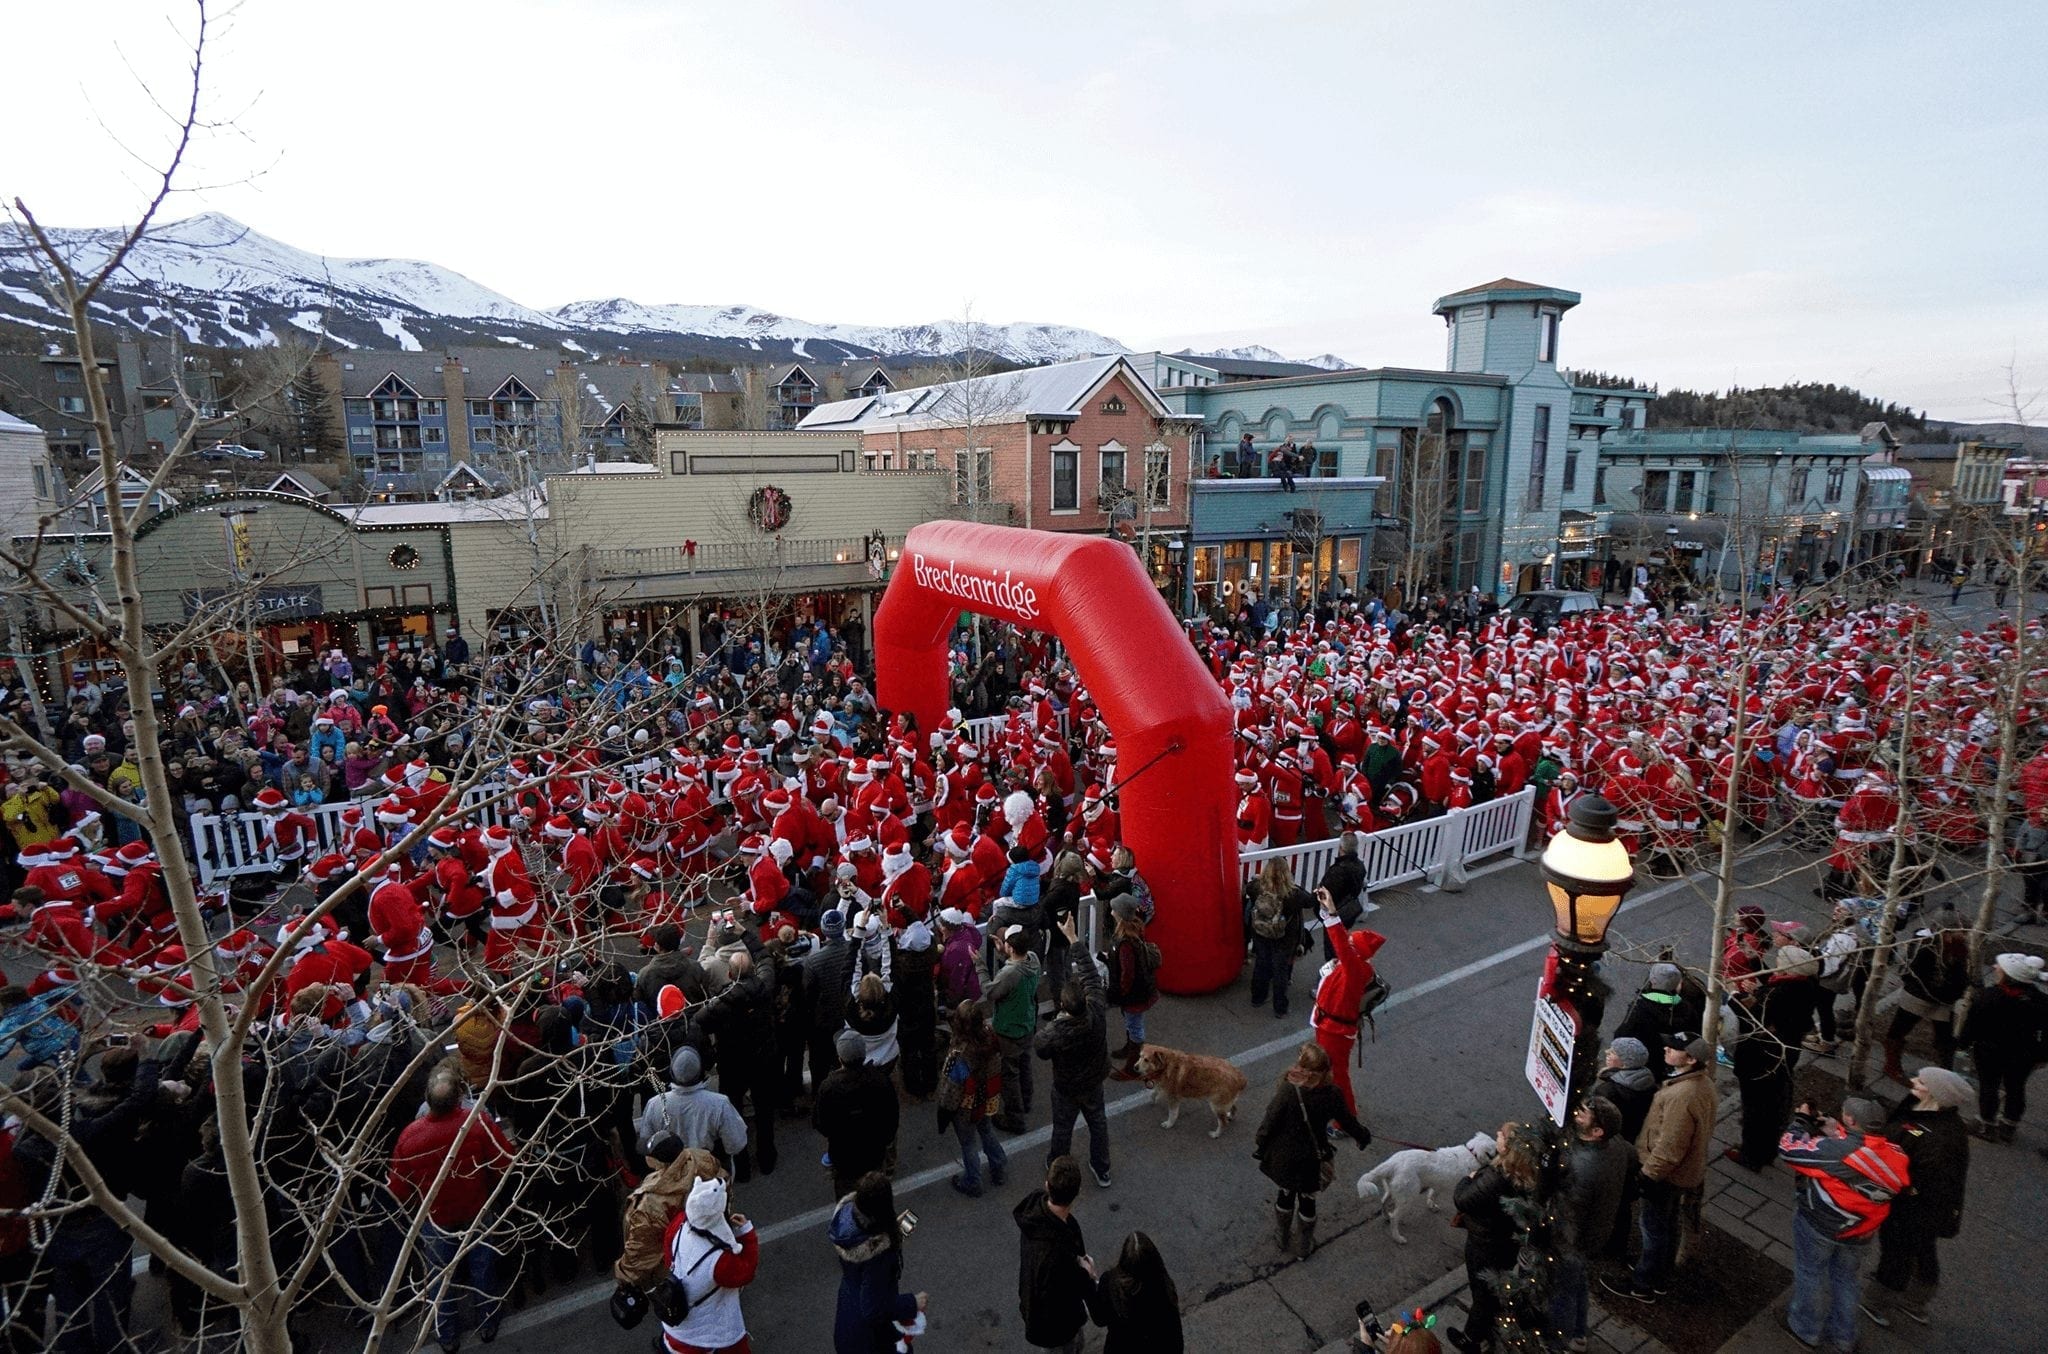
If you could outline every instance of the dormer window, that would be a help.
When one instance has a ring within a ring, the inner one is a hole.
[[[1539,327],[1538,360],[1545,363],[1554,363],[1556,359],[1559,319],[1558,313],[1551,311],[1545,311],[1538,314]]]

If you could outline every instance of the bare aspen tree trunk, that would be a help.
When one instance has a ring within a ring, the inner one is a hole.
[[[1865,1068],[1876,1027],[1879,1001],[1890,970],[1895,946],[1899,905],[1904,886],[1906,841],[1911,824],[1908,812],[1910,791],[1909,748],[1914,708],[1912,681],[1918,653],[1911,640],[1917,639],[1917,633],[1910,637],[1900,678],[1906,696],[1900,715],[1896,777],[1898,809],[1878,931],[1872,954],[1871,966],[1854,1020],[1855,1035],[1847,1065],[1847,1085],[1860,1090],[1869,1083]]]

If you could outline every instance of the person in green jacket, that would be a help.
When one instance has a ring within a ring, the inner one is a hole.
[[[1032,1111],[1032,1049],[1037,1029],[1040,962],[1031,945],[1030,932],[1021,924],[1010,926],[1001,939],[1005,962],[984,986],[984,999],[990,1009],[990,1022],[1002,1051],[1003,1075],[1003,1115],[996,1120],[996,1127],[1011,1134],[1025,1131],[1025,1117]]]

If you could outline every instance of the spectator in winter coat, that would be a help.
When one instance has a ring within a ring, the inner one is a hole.
[[[1487,1275],[1513,1269],[1520,1247],[1519,1227],[1510,1208],[1510,1202],[1529,1198],[1536,1190],[1538,1161],[1529,1130],[1510,1121],[1497,1131],[1495,1159],[1458,1182],[1452,1197],[1465,1229],[1465,1260],[1472,1297],[1468,1317],[1462,1330],[1448,1333],[1452,1345],[1461,1351],[1492,1350],[1500,1313],[1500,1300]]]
[[[1874,1102],[1854,1097],[1844,1103],[1839,1122],[1819,1119],[1810,1104],[1801,1104],[1780,1144],[1781,1157],[1800,1178],[1794,1224],[1794,1288],[1785,1321],[1789,1330],[1802,1344],[1846,1350],[1855,1348],[1863,1257],[1890,1211],[1891,1200],[1910,1183],[1905,1155],[1882,1136],[1883,1110]]]
[[[1091,1170],[1099,1187],[1110,1186],[1110,1154],[1103,1086],[1111,1069],[1106,1038],[1106,1007],[1100,975],[1093,963],[1080,963],[1060,993],[1056,1016],[1038,1036],[1036,1055],[1052,1063],[1050,1160],[1067,1156],[1071,1144],[1075,1116],[1085,1117],[1089,1129]],[[1069,917],[1062,931],[1071,946],[1077,939],[1077,922]]]
[[[904,927],[898,938],[893,970],[902,1083],[905,1093],[920,1101],[929,1099],[937,1086],[937,1029],[936,978],[937,959],[930,924],[921,920]]]
[[[1650,1050],[1662,1049],[1668,1037],[1697,1031],[1701,1027],[1700,1010],[1688,1008],[1681,995],[1682,973],[1675,963],[1652,964],[1645,986],[1635,997],[1616,1030],[1616,1037],[1634,1038]],[[1652,1074],[1661,1082],[1670,1072],[1660,1062],[1650,1067]]]
[[[1288,1009],[1293,965],[1304,949],[1303,917],[1314,901],[1307,892],[1295,884],[1287,860],[1274,857],[1245,888],[1243,897],[1244,927],[1252,948],[1251,1006],[1265,1006],[1270,992],[1274,1016],[1285,1019]]]
[[[1575,1110],[1563,1212],[1565,1236],[1551,1301],[1552,1330],[1568,1342],[1582,1342],[1587,1335],[1588,1265],[1606,1246],[1622,1203],[1632,1155],[1631,1145],[1620,1137],[1622,1114],[1612,1102],[1594,1093]]]
[[[1013,1208],[1013,1218],[1020,1232],[1019,1303],[1027,1343],[1035,1348],[1078,1352],[1087,1319],[1087,1300],[1095,1285],[1094,1267],[1086,1252],[1082,1230],[1071,1211],[1081,1187],[1081,1167],[1070,1157],[1056,1157],[1048,1167],[1044,1188],[1028,1195]]]
[[[1648,1068],[1648,1051],[1639,1039],[1617,1035],[1606,1052],[1603,1067],[1596,1076],[1591,1094],[1601,1096],[1612,1102],[1621,1114],[1621,1123],[1615,1135],[1633,1144],[1638,1138],[1657,1087],[1657,1081]]]
[[[1907,951],[1897,1009],[1884,1041],[1886,1076],[1903,1085],[1907,1079],[1901,1064],[1905,1039],[1920,1020],[1927,1019],[1932,1026],[1937,1063],[1947,1067],[1953,1060],[1956,1042],[1953,1026],[1953,1006],[1971,984],[1968,959],[1969,931],[1952,908],[1931,915],[1928,926],[1919,932]]]
[[[948,907],[938,914],[941,949],[938,965],[937,980],[941,1004],[949,1010],[963,1002],[977,1000],[982,993],[978,961],[981,945],[981,936],[968,913]]]
[[[1902,1312],[1918,1324],[1927,1324],[1926,1307],[1940,1278],[1937,1241],[1959,1234],[1969,1156],[1968,1134],[1958,1111],[1969,1103],[1971,1088],[1967,1080],[1951,1071],[1930,1065],[1920,1069],[1910,1082],[1911,1095],[1890,1114],[1884,1134],[1907,1157],[1909,1186],[1894,1197],[1891,1209],[1879,1231],[1880,1254],[1875,1276],[1879,1285],[1862,1303],[1864,1313],[1880,1328],[1891,1325],[1891,1315]]]
[[[748,1135],[745,1121],[728,1098],[708,1086],[702,1056],[695,1048],[686,1046],[675,1051],[670,1060],[670,1089],[649,1099],[635,1125],[639,1151],[646,1156],[661,1136],[677,1137],[683,1147],[710,1151],[728,1171],[747,1149]]]
[[[458,1346],[462,1329],[460,1309],[465,1292],[476,1295],[476,1329],[486,1344],[495,1336],[499,1318],[500,1290],[497,1255],[491,1246],[464,1235],[480,1216],[514,1152],[494,1118],[481,1108],[462,1110],[462,1082],[452,1071],[437,1073],[429,1080],[424,1115],[401,1131],[392,1156],[387,1186],[402,1209],[434,1192],[419,1239],[427,1263],[433,1271],[455,1273],[434,1306],[435,1336],[446,1351]],[[465,1240],[475,1241],[465,1253],[460,1251]]]
[[[840,1264],[841,1275],[834,1321],[833,1354],[892,1354],[908,1346],[897,1343],[900,1332],[919,1323],[928,1301],[927,1293],[905,1294],[900,1291],[903,1257],[903,1238],[890,1179],[876,1170],[862,1176],[851,1193],[840,1200],[829,1225],[830,1240]]]
[[[2038,991],[2044,961],[2039,956],[2016,952],[1997,955],[1993,981],[1977,994],[1968,1015],[1963,1038],[1969,1045],[1979,1080],[1980,1135],[1991,1141],[2011,1143],[2025,1111],[2027,1082],[2036,1067],[2048,1057],[2048,1001]]]
[[[835,1044],[839,1065],[816,1090],[812,1124],[826,1140],[835,1197],[850,1195],[863,1176],[886,1167],[893,1150],[898,1129],[899,1105],[894,1087],[885,1074],[865,1062],[868,1047],[860,1035],[849,1029],[841,1034]]]
[[[688,1312],[681,1322],[663,1325],[662,1348],[669,1354],[745,1354],[750,1348],[738,1293],[757,1276],[759,1259],[758,1238],[751,1223],[744,1215],[727,1211],[728,1194],[723,1179],[698,1180],[692,1187],[683,1211],[674,1220],[665,1239],[667,1254],[672,1257],[668,1273],[689,1300]]]
[[[1136,908],[1134,899],[1128,893],[1111,905],[1116,933],[1107,956],[1110,986],[1107,999],[1121,1011],[1126,1039],[1116,1055],[1122,1078],[1135,1077],[1134,1068],[1146,1042],[1145,1013],[1157,1002],[1159,996],[1156,975],[1158,951],[1145,937],[1146,921]],[[1076,921],[1071,915],[1061,926],[1068,926]]]
[[[1100,1275],[1086,1302],[1093,1321],[1107,1330],[1102,1354],[1181,1354],[1185,1348],[1177,1290],[1152,1239],[1140,1230],[1126,1236],[1116,1265]]]
[[[1003,1052],[1003,1112],[996,1127],[1011,1134],[1025,1131],[1025,1116],[1031,1112],[1032,1045],[1037,1033],[1039,960],[1030,947],[1029,933],[1020,925],[1012,925],[1002,936],[1003,965],[985,986],[985,1001],[990,1010],[990,1020]]]
[[[618,1284],[645,1293],[664,1275],[668,1264],[664,1244],[671,1221],[683,1211],[690,1193],[700,1179],[724,1179],[725,1172],[713,1154],[705,1150],[683,1147],[678,1136],[663,1134],[649,1147],[651,1170],[631,1194],[625,1207],[623,1248],[612,1269]]]
[[[808,1063],[814,1092],[839,1065],[834,1042],[845,1025],[845,1014],[850,1001],[853,976],[859,955],[857,947],[847,938],[845,914],[835,908],[824,913],[820,923],[822,940],[802,961],[804,989],[809,993]]]
[[[1040,900],[1040,866],[1025,847],[1019,845],[1011,847],[1008,856],[1010,863],[1003,877],[999,896],[1008,897],[1017,908],[1036,908]]]
[[[1362,1149],[1371,1143],[1371,1133],[1357,1120],[1333,1079],[1329,1053],[1318,1043],[1303,1044],[1295,1064],[1283,1074],[1256,1134],[1254,1152],[1262,1173],[1278,1187],[1276,1202],[1276,1243],[1284,1254],[1292,1250],[1304,1257],[1313,1251],[1317,1213],[1316,1198],[1323,1186],[1320,1173],[1327,1149],[1326,1126],[1334,1123]]]
[[[1668,1288],[1676,1247],[1679,1209],[1682,1194],[1703,1185],[1716,1119],[1718,1099],[1710,1074],[1715,1054],[1704,1038],[1673,1036],[1666,1039],[1664,1058],[1671,1073],[1655,1095],[1635,1147],[1641,1171],[1640,1252],[1633,1274],[1626,1281],[1602,1280],[1611,1292],[1651,1303]]]

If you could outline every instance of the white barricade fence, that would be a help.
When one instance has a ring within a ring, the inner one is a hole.
[[[1536,791],[1526,789],[1468,810],[1452,810],[1444,815],[1359,836],[1359,853],[1369,892],[1424,878],[1441,884],[1460,875],[1464,866],[1503,852],[1524,849]],[[1247,884],[1271,859],[1287,860],[1296,885],[1312,891],[1338,853],[1339,839],[1330,839],[1240,853],[1240,881]]]

